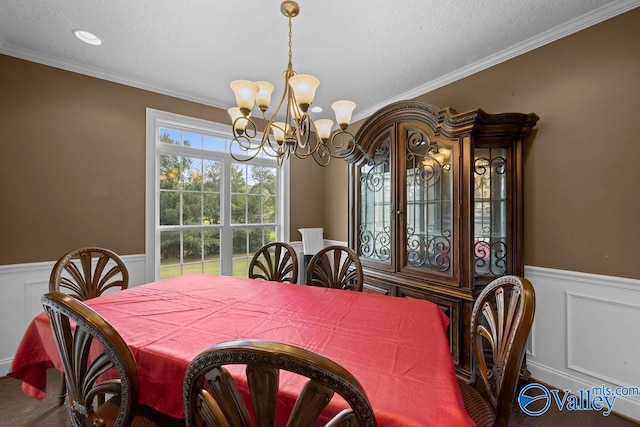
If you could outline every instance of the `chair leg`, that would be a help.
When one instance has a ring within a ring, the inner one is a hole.
[[[64,403],[66,399],[66,382],[64,372],[62,372],[62,377],[60,391],[58,395],[58,406],[62,406]]]

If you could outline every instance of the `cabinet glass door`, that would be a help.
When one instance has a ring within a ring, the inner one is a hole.
[[[473,248],[474,260],[474,274],[476,278],[483,277],[493,278],[507,274],[508,269],[507,224],[507,184],[508,180],[507,159],[508,152],[506,148],[475,148],[473,173],[474,181],[474,236]]]
[[[454,165],[452,151],[454,147],[451,142],[433,139],[422,129],[408,126],[402,129],[406,143],[405,160],[405,178],[406,182],[404,210],[405,226],[405,246],[403,267],[410,269],[427,270],[431,273],[437,273],[452,277],[454,266],[453,240],[454,236]]]
[[[360,220],[358,226],[358,253],[365,265],[368,261],[378,264],[386,265],[386,268],[391,268],[392,264],[392,202],[391,137],[388,133],[381,137],[370,160],[363,163],[359,168],[360,214]]]

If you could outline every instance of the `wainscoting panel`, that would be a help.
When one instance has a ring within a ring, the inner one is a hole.
[[[25,303],[24,314],[22,321],[22,325],[26,327],[33,318],[43,311],[41,300],[42,295],[48,292],[49,286],[48,277],[47,280],[27,281],[26,280],[24,288],[25,294],[24,299]]]
[[[32,319],[42,311],[41,296],[48,291],[48,283],[50,274],[55,262],[47,262],[0,266],[0,376],[6,375],[10,370],[13,357],[24,332]],[[129,287],[145,283],[145,255],[126,255],[121,257],[126,264],[129,272]]]
[[[568,368],[591,376],[605,383],[610,383],[622,385],[629,387],[640,384],[640,325],[640,306],[607,299],[602,300],[579,294],[567,293],[567,353]],[[616,325],[624,325],[623,329],[627,339],[622,340],[611,331]],[[591,340],[579,339],[585,336],[591,336]]]
[[[525,266],[525,275],[532,283],[536,292],[536,313],[527,354],[527,365],[533,378],[556,388],[578,394],[579,390],[603,386],[616,387],[640,387],[640,299],[640,281],[636,280]],[[640,396],[618,396],[613,408],[616,412],[640,421]]]

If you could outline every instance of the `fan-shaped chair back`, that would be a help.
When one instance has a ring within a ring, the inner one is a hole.
[[[42,300],[44,308],[51,321],[52,330],[64,370],[67,387],[68,404],[72,425],[84,427],[88,425],[129,426],[136,407],[139,390],[138,373],[135,361],[128,347],[114,328],[99,315],[79,300],[61,292],[53,292],[43,295]],[[109,397],[108,401],[97,407],[100,397],[104,403],[105,395]]]
[[[474,304],[471,320],[471,348],[474,366],[470,384],[461,383],[461,389],[467,410],[478,425],[497,426],[506,426],[516,391],[527,340],[533,322],[535,310],[535,295],[534,288],[528,280],[517,276],[504,276],[493,281],[484,288]]]
[[[274,242],[265,245],[254,254],[249,264],[248,277],[252,279],[259,279],[282,282],[297,283],[298,275],[298,262],[297,255],[293,247],[286,243],[282,242]]]
[[[68,252],[57,261],[50,275],[49,292],[62,291],[73,295],[82,301],[102,295],[107,289],[114,288],[127,289],[129,277],[126,266],[120,257],[114,252],[108,249],[95,247],[86,247]]]
[[[280,343],[256,340],[242,340],[220,343],[196,356],[187,369],[184,384],[186,426],[226,426],[243,427],[276,425],[276,411],[279,401],[279,382],[281,371],[288,371],[308,378],[296,400],[287,424],[288,426],[313,427],[335,392],[344,397],[347,407],[336,415],[327,426],[376,426],[376,421],[367,397],[361,385],[345,368],[322,356],[301,348]],[[225,366],[246,365],[246,375],[240,388]],[[250,412],[239,390],[244,388],[248,385],[252,409]],[[250,413],[256,420],[252,425]]]
[[[334,288],[357,291],[362,291],[364,282],[362,265],[358,255],[349,247],[337,245],[332,245],[324,248],[315,254],[309,262],[306,273],[306,285]]]

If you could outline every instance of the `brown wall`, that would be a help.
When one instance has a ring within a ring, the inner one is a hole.
[[[640,207],[636,183],[640,181],[638,131],[637,107],[640,96],[640,44],[640,9],[636,9],[570,36],[417,98],[441,107],[449,106],[461,111],[482,108],[489,112],[533,112],[542,117],[533,136],[527,141],[525,156],[525,264],[640,279],[640,222],[635,220]],[[225,111],[0,55],[0,127],[3,131],[2,150],[2,185],[0,189],[0,265],[55,260],[62,252],[87,244],[105,245],[122,254],[144,253],[144,189],[145,111],[147,107],[227,123]],[[347,241],[347,165],[335,160],[329,168],[321,169],[301,160],[291,164],[291,240],[301,240],[297,228],[324,226],[326,239]]]
[[[451,106],[460,112],[481,108],[489,112],[534,112],[540,116],[536,131],[527,141],[525,151],[525,264],[529,265],[640,279],[640,192],[637,188],[640,182],[640,121],[638,117],[640,94],[640,8],[624,14],[419,97],[417,99],[441,107]],[[348,210],[345,191],[336,195],[337,202],[327,206],[325,222],[333,225],[326,233],[346,241],[343,225],[335,226],[341,217],[345,223]],[[343,163],[339,172],[332,170],[326,182],[335,182],[339,173],[347,181],[347,167]]]
[[[291,162],[290,197],[290,241],[301,241],[302,237],[298,230],[301,228],[311,228],[324,227],[324,169],[314,163],[311,159],[301,160],[294,157]]]
[[[6,56],[0,54],[0,128],[2,132],[2,183],[0,190],[0,265],[55,260],[69,250],[88,245],[107,246],[122,255],[144,253],[145,191],[145,124],[147,107],[229,124],[227,113],[222,110]],[[294,164],[292,168],[292,200],[301,200],[297,193],[311,188],[313,194],[323,194],[322,170]],[[316,197],[313,204],[292,206],[292,240],[299,240],[298,227],[323,226],[322,197]]]

